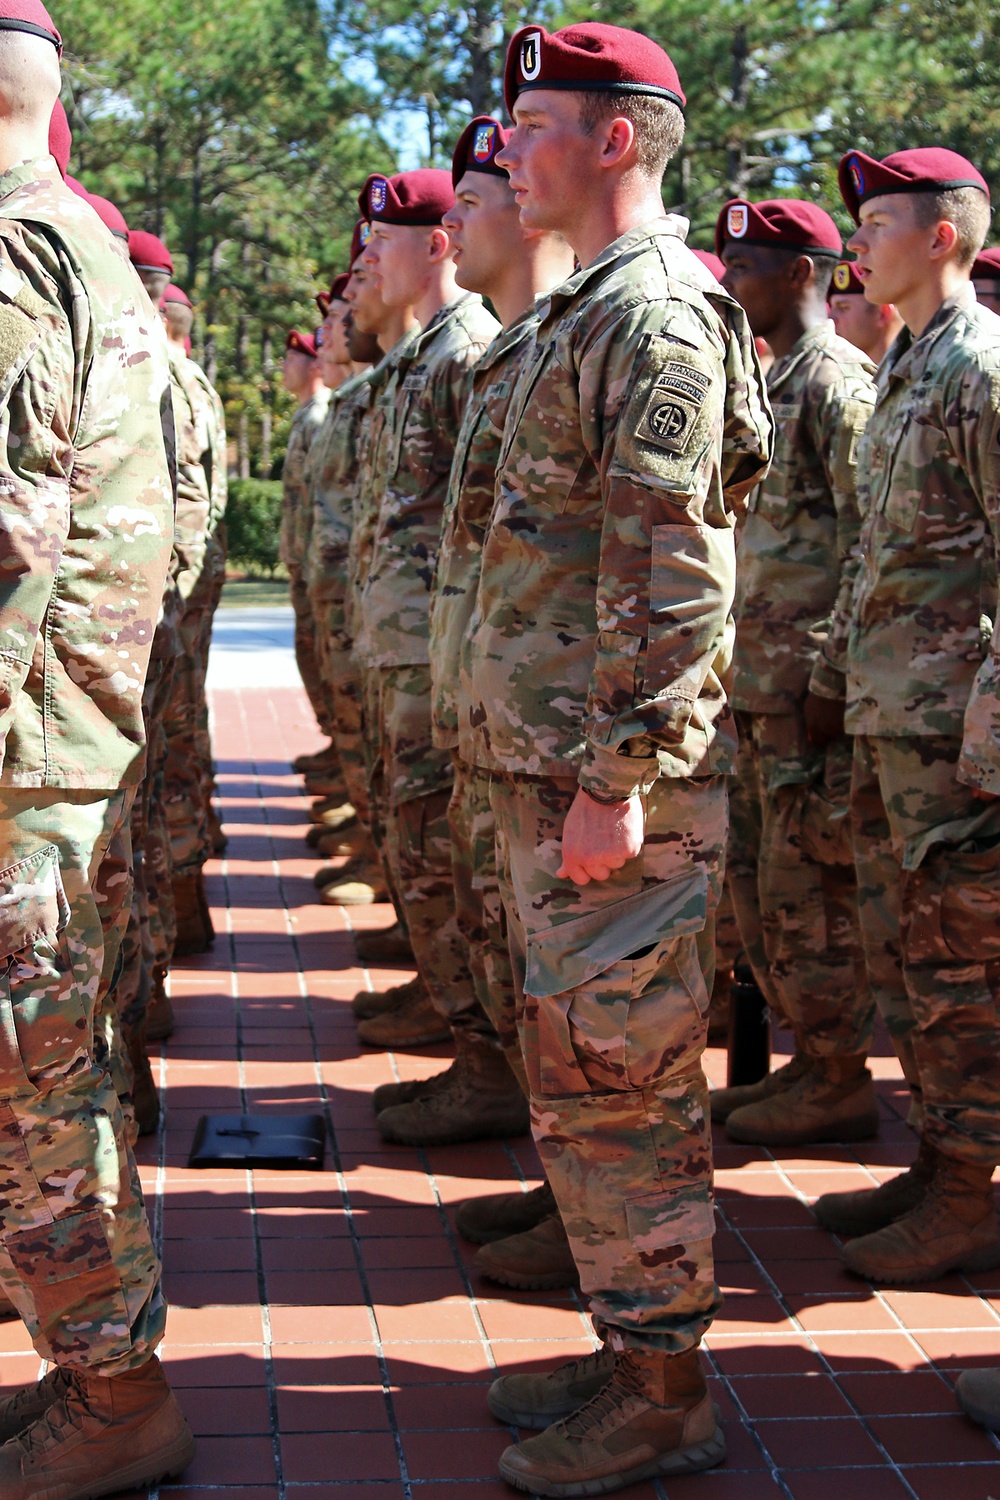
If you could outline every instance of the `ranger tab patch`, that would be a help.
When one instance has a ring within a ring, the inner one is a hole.
[[[709,392],[711,381],[707,375],[686,363],[668,361],[660,372],[648,398],[636,432],[638,438],[676,454],[684,454],[697,425],[697,419]]]

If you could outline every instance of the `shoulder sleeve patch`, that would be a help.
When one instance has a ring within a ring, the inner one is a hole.
[[[714,431],[720,428],[724,413],[725,381],[721,365],[716,367],[709,354],[661,335],[653,335],[640,353],[618,426],[616,465],[682,488],[704,453]]]

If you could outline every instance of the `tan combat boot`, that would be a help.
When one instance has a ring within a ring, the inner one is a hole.
[[[457,1056],[444,1086],[384,1109],[377,1117],[377,1128],[384,1140],[406,1145],[442,1145],[486,1139],[501,1139],[526,1134],[530,1127],[529,1105],[501,1049],[486,1042],[473,1042],[456,1035]]]
[[[337,878],[320,890],[317,900],[321,904],[353,907],[385,902],[388,898],[388,892],[380,866],[362,858],[352,862],[338,873]]]
[[[34,1384],[20,1388],[0,1400],[0,1446],[15,1437],[43,1415],[46,1410],[69,1391],[73,1382],[73,1375],[61,1366],[51,1367],[44,1377]]]
[[[313,804],[310,812],[311,820],[322,828],[322,832],[341,831],[354,824],[357,815],[352,805],[342,796],[322,798]]]
[[[475,1269],[487,1279],[503,1285],[523,1290],[545,1290],[579,1285],[579,1275],[561,1218],[556,1211],[527,1231],[485,1244],[477,1253],[473,1262]]]
[[[338,866],[323,865],[316,870],[313,876],[313,883],[316,888],[321,891],[331,884],[350,881],[355,874],[365,872],[372,866],[372,860],[356,857]]]
[[[715,1089],[710,1092],[711,1119],[716,1123],[723,1124],[736,1109],[755,1103],[792,1086],[806,1071],[810,1061],[798,1052],[790,1061],[767,1075],[756,1083]]]
[[[517,1373],[501,1377],[493,1382],[487,1394],[487,1400],[491,1413],[500,1421],[512,1426],[542,1430],[572,1414],[605,1387],[612,1378],[615,1362],[614,1352],[605,1344],[600,1349],[543,1374]]]
[[[152,969],[150,977],[150,997],[146,1015],[146,1038],[148,1042],[164,1041],[172,1035],[175,1025],[175,1018],[170,998],[166,990],[165,985],[168,969],[166,965],[155,965]]]
[[[385,1110],[420,1099],[447,1089],[451,1086],[457,1062],[453,1061],[448,1068],[427,1078],[388,1083],[378,1086],[372,1093],[372,1103],[374,1111],[378,1116]]]
[[[74,1370],[58,1397],[29,1425],[0,1448],[0,1493],[4,1500],[93,1500],[125,1490],[143,1490],[182,1473],[195,1457],[195,1441],[155,1357],[140,1368],[109,1379]]]
[[[427,995],[426,987],[418,975],[412,980],[392,986],[384,991],[359,991],[351,1000],[351,1008],[356,1020],[366,1020],[411,1004]]]
[[[366,828],[358,821],[341,831],[328,831],[321,828],[315,847],[324,858],[347,857],[352,859],[365,854],[373,862],[377,857],[374,845]]]
[[[408,934],[398,920],[391,928],[355,933],[355,947],[358,958],[364,963],[377,965],[412,964],[414,955]]]
[[[499,1460],[500,1476],[518,1489],[546,1496],[590,1496],[615,1490],[643,1479],[704,1471],[724,1461],[726,1444],[695,1349],[673,1357],[652,1351],[627,1349],[617,1354],[612,1379],[579,1410],[535,1437],[507,1448]]]
[[[210,847],[215,855],[220,856],[224,853],[228,845],[228,838],[225,832],[221,818],[213,801],[209,798],[206,805],[207,834]]]
[[[202,872],[174,876],[172,884],[176,917],[177,934],[174,950],[175,956],[181,957],[207,952],[211,946],[215,936],[208,910]]]
[[[331,740],[327,745],[317,752],[311,754],[303,753],[294,758],[291,764],[292,769],[296,774],[304,775],[310,772],[336,769],[340,763],[335,744]]]
[[[463,1238],[473,1244],[482,1245],[509,1238],[534,1228],[545,1219],[557,1212],[555,1198],[549,1185],[545,1184],[528,1192],[510,1192],[465,1200],[459,1205],[456,1216],[456,1227]]]
[[[1000,1369],[971,1369],[961,1373],[955,1385],[955,1395],[962,1410],[974,1421],[993,1432],[1000,1432]]]
[[[863,1055],[859,1057],[812,1058],[809,1068],[787,1088],[730,1112],[726,1121],[726,1133],[730,1139],[739,1143],[772,1146],[788,1146],[864,1140],[877,1134],[879,1124],[878,1103],[872,1078]]]
[[[421,996],[412,1002],[358,1023],[357,1030],[358,1040],[365,1045],[390,1050],[431,1045],[451,1039],[451,1029],[425,990]]]
[[[970,1162],[938,1152],[934,1175],[917,1207],[883,1229],[848,1242],[841,1251],[842,1261],[851,1272],[870,1281],[898,1285],[934,1280],[952,1271],[968,1272],[989,1270],[1000,1266],[1000,1231],[992,1191],[992,1166]]]
[[[886,1227],[910,1212],[922,1201],[935,1172],[936,1151],[922,1138],[917,1159],[908,1170],[873,1188],[823,1194],[812,1207],[820,1226],[829,1232],[844,1237],[868,1235]]]

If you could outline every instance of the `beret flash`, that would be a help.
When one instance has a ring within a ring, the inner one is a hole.
[[[508,47],[504,76],[504,98],[509,113],[521,92],[538,88],[583,91],[623,90],[660,96],[683,108],[686,102],[675,66],[666,52],[656,43],[638,32],[602,23],[585,23],[572,25],[550,34],[541,26],[526,26],[515,33]]]
[[[721,282],[725,272],[725,266],[718,256],[710,252],[691,247],[692,252],[707,270]]]
[[[315,359],[317,355],[317,350],[315,338],[315,334],[302,334],[297,330],[293,329],[288,332],[286,339],[286,351],[293,350],[304,354],[311,358]]]
[[[496,164],[495,157],[509,139],[512,131],[495,118],[483,115],[474,118],[460,136],[453,154],[452,171],[452,182],[455,189],[466,172],[477,172],[496,175],[506,180],[508,176],[506,170]]]
[[[450,172],[440,169],[424,168],[387,177],[381,174],[372,174],[367,180],[358,199],[360,213],[369,220],[383,223],[416,226],[439,226],[443,216],[454,204],[454,194]]]
[[[1000,247],[984,248],[979,254],[974,261],[971,272],[971,280],[1000,280]]]
[[[830,295],[864,295],[864,285],[858,276],[853,262],[847,261],[840,261],[834,270],[830,290]]]
[[[57,98],[50,119],[48,138],[49,152],[55,159],[61,174],[65,179],[68,170],[72,146],[72,135],[65,109],[61,100]]]
[[[61,56],[63,39],[44,6],[37,0],[0,0],[0,30],[18,31],[42,37],[53,44]]]
[[[371,226],[366,218],[362,218],[357,221],[353,232],[349,256],[349,266],[353,268],[355,262],[365,249],[370,240],[371,234]]]
[[[165,244],[154,234],[141,230],[128,232],[128,242],[129,254],[133,264],[138,269],[166,272],[172,276],[174,269],[173,260]]]
[[[720,257],[726,244],[735,241],[759,246],[796,248],[810,253],[841,257],[843,248],[840,233],[830,215],[816,205],[805,200],[765,200],[755,204],[743,199],[733,199],[723,207],[716,224],[716,250]]]
[[[860,206],[870,199],[887,194],[934,192],[972,186],[983,192],[989,202],[989,188],[984,178],[968,160],[950,150],[934,147],[912,149],[893,153],[880,161],[857,151],[850,152],[841,159],[838,174],[841,196],[852,217],[858,223]]]

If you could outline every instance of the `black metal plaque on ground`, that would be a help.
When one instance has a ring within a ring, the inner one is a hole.
[[[188,1162],[189,1167],[251,1167],[292,1170],[323,1170],[326,1144],[326,1128],[323,1116],[317,1114],[301,1115],[205,1115],[199,1120]]]

